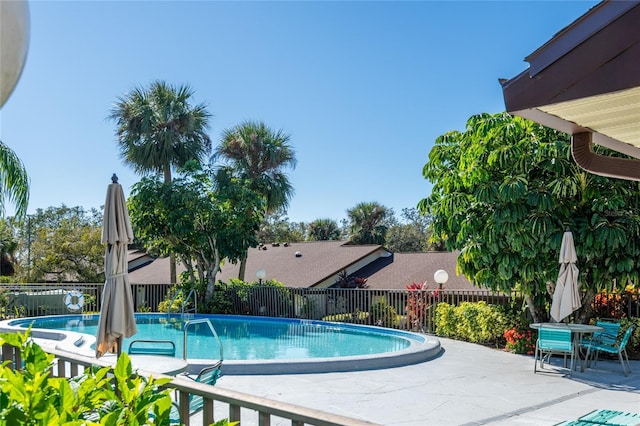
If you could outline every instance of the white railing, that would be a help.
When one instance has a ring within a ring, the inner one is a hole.
[[[314,425],[321,426],[374,426],[378,424],[285,403],[196,382],[187,378],[173,377],[138,369],[137,374],[148,377],[152,374],[154,378],[172,378],[171,382],[164,387],[177,391],[181,423],[187,426],[191,426],[196,418],[201,420],[202,426],[207,426],[214,422],[214,418],[227,418],[231,421],[239,421],[243,426],[255,419],[258,426],[269,426],[274,421],[288,420],[292,426]],[[84,369],[93,365],[113,367],[112,363],[101,359],[97,359],[49,348],[42,348],[55,356],[55,366],[51,372],[54,377],[73,377],[81,374]],[[9,345],[2,345],[2,361],[11,361],[12,365],[21,365],[20,351]],[[195,417],[189,417],[189,403],[190,395],[199,395],[203,397],[203,409]],[[217,410],[214,414],[214,402]]]

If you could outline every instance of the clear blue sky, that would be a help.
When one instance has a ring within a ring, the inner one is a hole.
[[[528,67],[522,59],[593,6],[596,1],[460,2],[274,2],[30,1],[31,37],[27,62],[20,82],[0,113],[0,138],[22,158],[31,180],[30,214],[39,208],[62,205],[100,208],[112,173],[117,173],[127,195],[132,184],[141,179],[121,161],[114,134],[115,126],[105,118],[114,102],[131,89],[158,79],[175,84],[190,84],[195,91],[194,102],[205,102],[214,116],[209,133],[216,145],[223,129],[247,120],[261,120],[290,134],[299,166],[288,174],[296,192],[287,214],[292,221],[311,221],[318,218],[343,219],[347,209],[362,201],[376,201],[400,213],[403,207],[413,207],[431,191],[421,173],[435,139],[449,130],[462,130],[472,114],[505,110],[498,78],[511,78]]]

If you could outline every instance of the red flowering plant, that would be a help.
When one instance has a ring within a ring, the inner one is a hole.
[[[637,301],[639,293],[638,289],[632,284],[630,284],[621,290],[615,289],[611,292],[603,291],[595,295],[594,301],[592,303],[592,307],[596,316],[602,318],[612,318],[619,319],[627,316],[629,302]]]
[[[405,311],[407,315],[407,322],[411,327],[412,330],[419,330],[424,328],[427,311],[431,306],[434,300],[438,299],[439,294],[438,290],[429,291],[425,281],[424,283],[417,283],[413,282],[405,287],[409,292],[409,295]]]
[[[535,338],[532,330],[522,330],[517,327],[513,327],[505,331],[503,335],[506,340],[506,350],[518,354],[533,354],[535,349]]]
[[[346,270],[344,270],[339,273],[335,283],[330,287],[335,288],[367,288],[368,286],[367,282],[368,278],[357,277],[347,274]]]

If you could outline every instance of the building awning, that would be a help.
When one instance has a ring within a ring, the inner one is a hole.
[[[603,1],[561,31],[525,59],[529,64],[529,68],[511,80],[501,80],[506,109],[511,114],[520,116],[572,135],[572,154],[577,163],[586,170],[599,175],[640,181],[640,29],[640,1]],[[634,158],[620,158],[597,155],[593,149],[594,143]]]

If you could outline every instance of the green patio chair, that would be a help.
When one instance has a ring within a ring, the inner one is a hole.
[[[619,332],[621,326],[619,322],[605,321],[597,321],[595,325],[602,327],[604,331],[594,333],[592,337],[592,341],[595,342],[612,345],[617,341]]]
[[[612,344],[596,342],[597,341],[592,342],[589,348],[589,352],[587,354],[587,360],[591,356],[590,352],[603,352],[611,354],[617,354],[622,366],[625,377],[631,372],[628,356],[626,349],[628,343],[634,330],[634,326],[630,326],[625,332],[622,338]],[[597,354],[594,358],[594,364],[597,359]]]
[[[625,426],[634,426],[640,424],[640,414],[625,412],[615,410],[597,409],[581,417],[577,420],[591,423],[593,425]]]
[[[567,355],[571,360],[570,366],[569,375],[570,378],[574,369],[576,352],[571,330],[567,328],[549,327],[539,327],[534,356],[534,375],[537,371],[538,361],[539,360],[541,369],[544,368],[545,357],[550,362],[552,355],[564,355],[564,367],[566,368]]]
[[[222,360],[213,365],[206,367],[200,371],[194,381],[214,386],[221,376],[221,372]],[[190,416],[197,412],[203,408],[203,397],[199,395],[189,394],[189,414]],[[180,418],[177,391],[170,416],[170,424],[180,424]],[[183,377],[191,378],[190,376],[186,375]]]
[[[593,356],[594,363],[597,361],[598,351],[592,351],[591,355],[587,356],[589,353],[589,349],[592,343],[612,345],[617,341],[620,329],[620,323],[613,321],[605,321],[601,320],[596,322],[596,325],[603,328],[603,331],[593,333],[593,335],[583,338],[580,343],[581,355],[583,354],[588,367],[590,365],[591,361],[590,357]]]

